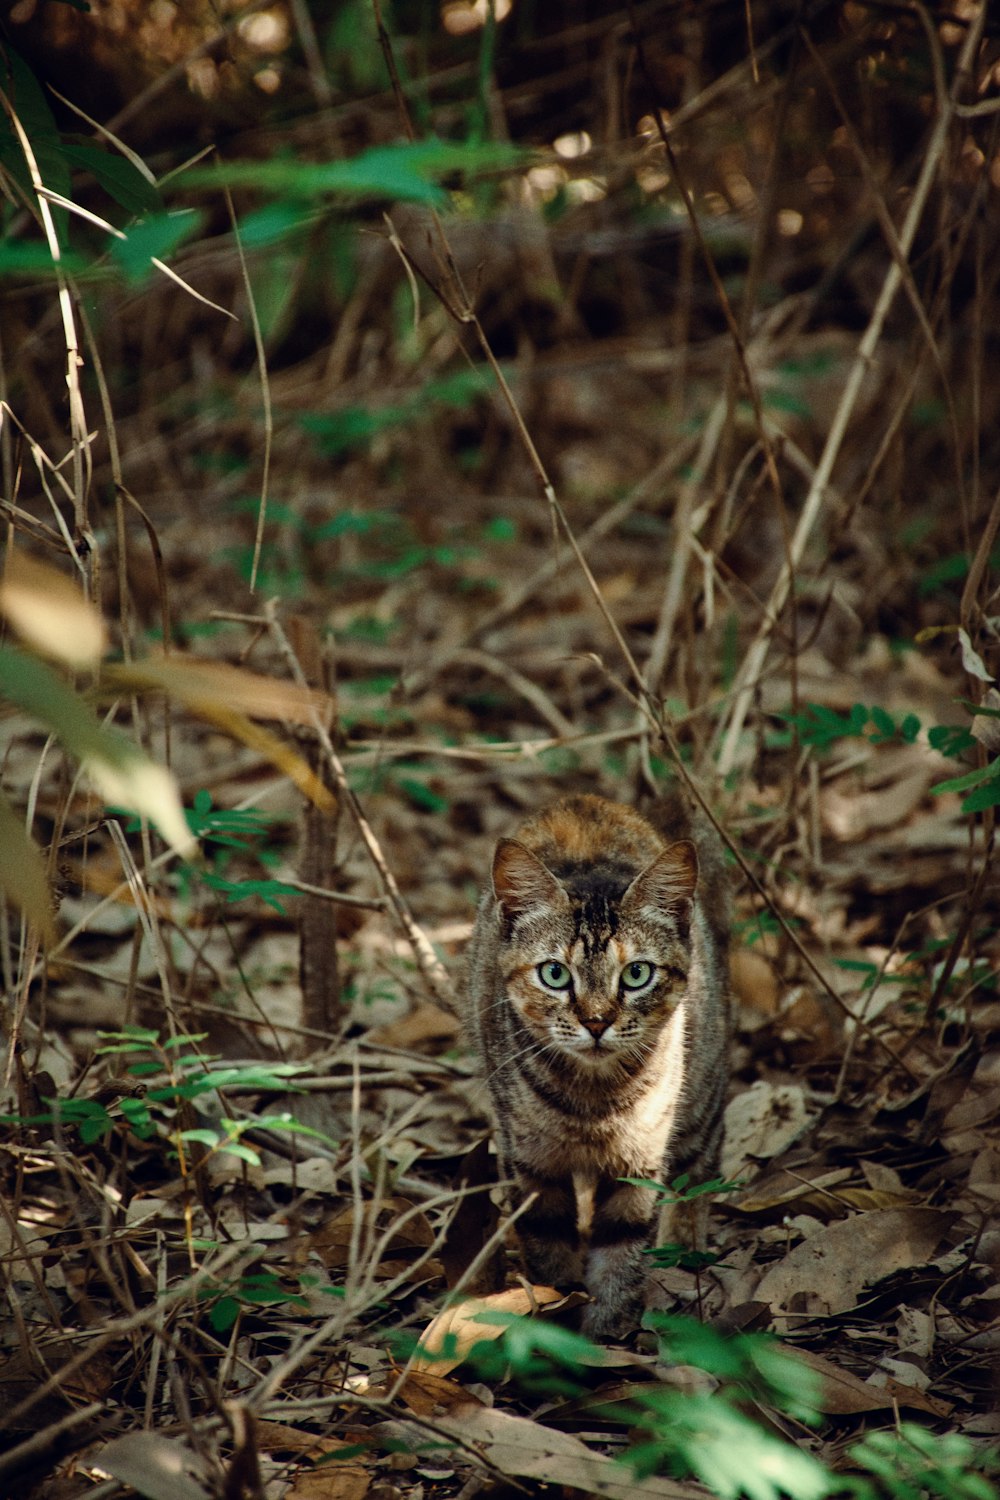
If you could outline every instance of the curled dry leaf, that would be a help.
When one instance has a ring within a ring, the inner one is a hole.
[[[36,650],[76,668],[91,667],[99,662],[107,647],[107,629],[101,613],[63,573],[20,553],[9,554],[0,588],[0,610],[24,641]]]
[[[503,1324],[477,1320],[480,1314],[492,1312],[525,1316],[535,1312],[538,1308],[564,1302],[565,1295],[550,1287],[518,1287],[484,1297],[470,1298],[452,1305],[436,1316],[427,1327],[420,1340],[421,1354],[411,1363],[411,1370],[443,1376],[458,1366],[476,1343],[498,1339],[504,1331]],[[447,1354],[442,1353],[449,1338],[454,1338],[454,1348]]]

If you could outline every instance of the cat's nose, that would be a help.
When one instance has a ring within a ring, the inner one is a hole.
[[[599,1039],[606,1031],[612,1023],[612,1017],[598,1017],[582,1018],[582,1023],[585,1028],[595,1039]]]

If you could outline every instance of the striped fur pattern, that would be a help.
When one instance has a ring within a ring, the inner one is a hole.
[[[593,1338],[623,1337],[641,1316],[648,1259],[642,1252],[656,1240],[655,1194],[619,1181],[624,1176],[669,1181],[687,1170],[693,1183],[708,1180],[717,1169],[728,1071],[728,885],[715,832],[678,805],[659,805],[652,823],[630,808],[591,795],[566,798],[529,820],[496,847],[491,886],[481,901],[471,947],[469,975],[469,1023],[483,1066],[493,1108],[501,1170],[515,1182],[517,1202],[536,1196],[517,1222],[526,1270],[533,1281],[561,1286],[583,1283],[592,1298],[584,1312],[583,1329]]]

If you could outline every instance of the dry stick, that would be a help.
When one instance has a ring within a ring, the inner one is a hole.
[[[823,505],[830,477],[890,309],[903,279],[899,261],[893,258],[867,329],[862,337],[791,542],[790,552],[773,587],[762,623],[736,678],[734,703],[719,755],[719,773],[725,776],[735,765],[739,740],[767,654],[770,638],[790,593],[791,582]],[[981,38],[986,9],[984,5],[969,27],[948,98],[939,114],[899,238],[900,255],[908,256],[942,158],[958,94],[963,88]]]
[[[456,1002],[450,978],[428,939],[411,914],[374,833],[353,790],[349,785],[346,772],[317,709],[313,706],[311,710],[314,729],[343,801],[350,811],[371,860],[377,870],[396,916],[410,944],[421,972],[440,1002],[452,1012],[456,1012]],[[275,606],[270,600],[265,606],[265,614],[272,636],[286,660],[295,681],[304,688],[308,686],[301,666],[277,617]]]
[[[6,93],[0,88],[0,102],[7,111],[25,158],[39,210],[48,247],[56,273],[59,303],[66,349],[66,381],[68,393],[73,466],[73,494],[76,525],[79,537],[89,536],[86,508],[86,491],[89,487],[92,466],[79,373],[82,364],[69,281],[63,269],[60,245],[46,191],[31,143],[13,106]],[[97,556],[96,549],[92,549],[90,554],[95,567]],[[84,477],[85,463],[87,472],[85,486]]]
[[[247,299],[253,335],[262,396],[264,424],[264,441],[260,500],[250,579],[250,590],[255,590],[262,547],[267,508],[274,425],[264,341],[235,210],[230,190],[224,183],[223,188]]]

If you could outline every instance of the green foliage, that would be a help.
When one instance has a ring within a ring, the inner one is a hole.
[[[856,1472],[834,1473],[803,1447],[775,1434],[749,1414],[754,1407],[773,1408],[807,1427],[819,1423],[820,1381],[815,1372],[766,1334],[725,1334],[692,1319],[651,1312],[646,1321],[657,1337],[661,1363],[699,1369],[716,1384],[711,1393],[689,1391],[670,1384],[631,1385],[627,1399],[606,1407],[606,1416],[633,1429],[636,1436],[619,1458],[640,1478],[659,1473],[700,1480],[721,1500],[786,1500],[820,1500],[845,1494],[857,1500],[919,1500],[923,1494],[946,1500],[996,1500],[997,1490],[981,1471],[986,1462],[969,1441],[956,1434],[938,1436],[912,1424],[901,1424],[896,1432],[871,1433],[848,1450],[847,1462]],[[527,1390],[571,1399],[587,1393],[585,1370],[601,1363],[600,1351],[581,1335],[545,1321],[483,1311],[476,1320],[504,1328],[500,1337],[475,1343],[464,1358],[480,1379],[497,1381],[509,1375]],[[454,1335],[441,1347],[440,1358],[455,1358]]]
[[[915,714],[909,713],[898,721],[881,707],[856,704],[845,715],[817,703],[806,703],[798,714],[784,713],[777,715],[794,729],[803,745],[825,750],[844,738],[863,738],[876,746],[898,739],[904,743],[915,743],[923,727]],[[936,784],[931,790],[936,795],[952,792],[966,793],[961,810],[970,815],[1000,804],[1000,760],[999,756],[987,764]],[[932,748],[952,759],[978,747],[979,740],[962,725],[948,724],[927,727],[927,741]],[[995,717],[997,711],[968,702],[965,706],[976,716]]]
[[[307,1069],[303,1063],[248,1064],[237,1067],[218,1066],[218,1059],[197,1050],[205,1034],[181,1035],[161,1040],[156,1030],[131,1026],[120,1031],[97,1033],[103,1042],[97,1055],[130,1058],[124,1070],[125,1077],[142,1083],[142,1087],[109,1105],[88,1098],[47,1099],[48,1111],[29,1117],[13,1115],[0,1118],[0,1123],[12,1125],[70,1127],[77,1130],[83,1143],[90,1144],[122,1129],[142,1140],[162,1138],[181,1162],[183,1170],[189,1145],[198,1145],[211,1154],[224,1151],[253,1165],[259,1164],[259,1154],[241,1138],[251,1129],[263,1127],[307,1135],[324,1141],[328,1138],[286,1115],[259,1117],[254,1114],[240,1120],[222,1117],[217,1125],[191,1127],[183,1117],[184,1107],[228,1087],[257,1092],[295,1093],[293,1078]]]
[[[868,1434],[849,1450],[851,1459],[874,1476],[877,1484],[852,1484],[855,1495],[864,1500],[871,1494],[885,1494],[896,1500],[923,1500],[927,1496],[937,1496],[944,1500],[996,1500],[997,1489],[981,1470],[991,1463],[995,1469],[997,1456],[980,1453],[968,1439],[957,1433],[934,1434],[914,1423],[900,1423],[897,1432],[875,1432]]]
[[[633,1177],[622,1177],[617,1180],[636,1186],[650,1188],[656,1192],[658,1204],[682,1204],[691,1202],[707,1194],[736,1192],[744,1186],[743,1182],[719,1177],[703,1183],[691,1185],[689,1173],[681,1173],[668,1185],[652,1179]]]
[[[223,1335],[231,1329],[242,1311],[248,1308],[282,1306],[287,1310],[306,1310],[309,1304],[301,1289],[306,1285],[306,1278],[296,1282],[296,1289],[290,1289],[286,1282],[269,1270],[244,1273],[227,1281],[203,1286],[198,1291],[199,1301],[209,1304],[209,1321],[214,1331]],[[343,1296],[343,1289],[331,1286],[323,1289],[335,1296]]]
[[[153,269],[152,260],[165,260],[187,239],[191,238],[203,225],[205,216],[193,210],[185,209],[180,211],[152,213],[132,226],[124,239],[115,238],[111,241],[110,252],[112,260],[120,269],[127,283],[134,286],[148,279]]]
[[[826,749],[843,738],[864,738],[876,745],[887,743],[897,738],[906,743],[914,743],[922,729],[920,721],[915,714],[907,714],[898,722],[880,706],[867,707],[862,704],[854,704],[848,713],[842,714],[821,704],[807,702],[798,714],[787,712],[776,715],[794,729],[803,745]],[[974,743],[972,736],[967,734],[967,742]],[[946,726],[957,733],[958,726]]]
[[[286,199],[313,200],[335,196],[340,198],[409,201],[440,208],[447,206],[448,195],[438,180],[456,174],[470,175],[509,170],[526,162],[525,151],[503,143],[455,143],[432,139],[372,147],[352,159],[314,163],[287,156],[256,162],[241,162],[191,169],[182,177],[185,187],[244,188],[274,194]]]

